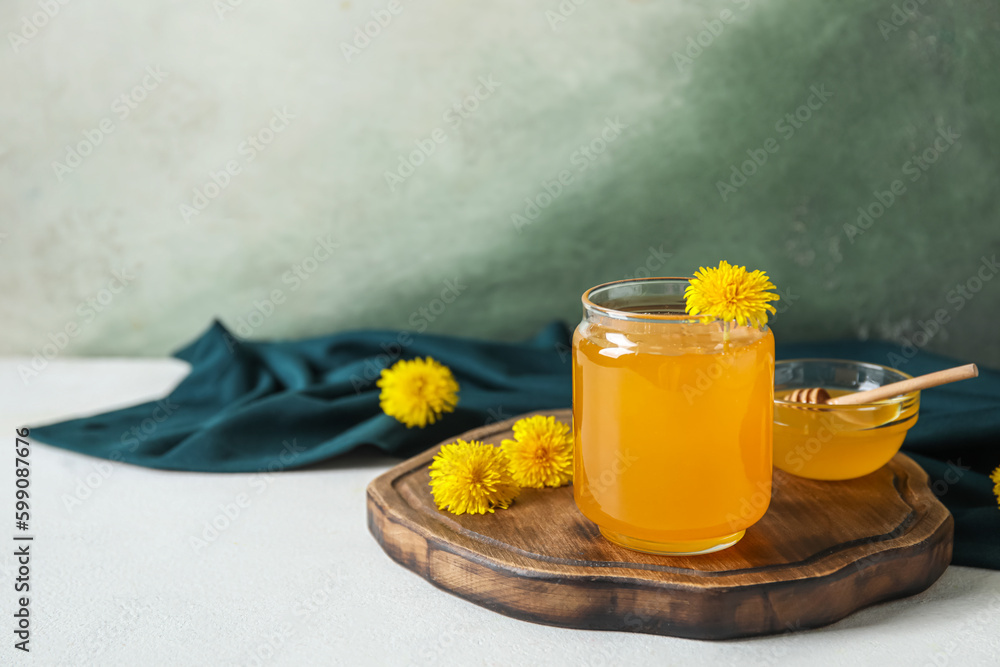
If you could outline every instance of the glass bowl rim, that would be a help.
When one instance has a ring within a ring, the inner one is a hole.
[[[901,370],[880,364],[849,359],[810,357],[776,360],[775,365],[775,376],[779,366],[792,363],[825,363],[850,364],[880,369],[884,371],[890,371],[904,377],[903,379],[912,379],[913,376]],[[874,402],[854,405],[828,405],[818,406],[825,410],[837,410],[844,411],[875,406],[881,406],[904,402],[919,396],[920,390],[915,390],[904,394]],[[804,404],[797,402],[774,398],[774,404],[784,406],[795,406]]]

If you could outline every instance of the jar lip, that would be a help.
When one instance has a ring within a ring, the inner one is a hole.
[[[661,314],[629,312],[597,304],[591,298],[594,293],[619,285],[651,283],[689,283],[691,279],[687,277],[648,277],[617,280],[597,285],[585,291],[581,298],[584,308],[613,319],[632,321],[690,322],[700,322],[702,318],[685,313],[681,314]]]

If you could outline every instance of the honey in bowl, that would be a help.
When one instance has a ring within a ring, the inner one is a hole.
[[[794,388],[776,389],[773,434],[775,466],[784,471],[803,477],[822,480],[841,480],[859,477],[873,472],[889,461],[900,449],[908,429],[916,422],[919,406],[919,392],[869,404],[836,406],[803,404],[785,400]],[[848,389],[826,387],[831,398],[851,393]]]

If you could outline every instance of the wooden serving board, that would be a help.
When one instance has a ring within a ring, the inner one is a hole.
[[[430,492],[427,467],[439,446],[401,463],[372,482],[367,491],[368,526],[389,557],[446,591],[495,611],[524,620],[574,628],[626,631],[705,639],[720,639],[787,632],[826,625],[874,603],[915,594],[928,588],[947,568],[952,554],[953,518],[928,488],[926,473],[902,453],[881,469],[863,478],[840,482],[812,481],[775,470],[773,497],[768,512],[735,547],[711,554],[682,557],[655,556],[624,549],[605,540],[594,525],[577,511],[570,486],[554,489],[525,489],[511,507],[491,515],[457,516],[436,509]],[[459,437],[498,444],[513,433],[511,420],[471,431]],[[544,412],[570,423],[570,410]]]

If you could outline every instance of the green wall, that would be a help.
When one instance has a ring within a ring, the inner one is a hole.
[[[341,49],[381,4],[309,2],[290,7],[243,7],[221,20],[203,3],[75,10],[79,34],[56,21],[18,54],[2,56],[0,79],[15,98],[2,112],[9,139],[1,161],[8,223],[0,250],[0,286],[8,297],[3,353],[30,353],[71,322],[80,327],[63,354],[164,354],[199,333],[215,315],[253,337],[292,337],[360,327],[406,328],[496,338],[524,338],[552,319],[579,320],[579,294],[590,285],[637,274],[685,275],[721,259],[767,270],[786,298],[774,326],[778,339],[879,338],[905,342],[937,316],[944,324],[924,342],[929,349],[1000,367],[1000,339],[995,332],[1000,294],[993,257],[1000,252],[1000,7],[995,2],[926,0],[911,16],[899,1],[795,2],[784,0],[639,3],[514,2],[471,8],[438,1],[409,5],[349,60]],[[110,102],[134,85],[151,62],[171,73],[82,165],[60,182],[50,164],[108,112]],[[237,160],[242,171],[188,223],[179,212],[228,160]],[[284,106],[295,116],[251,162],[239,148]],[[120,268],[136,277],[90,320],[80,305],[98,296]],[[421,145],[434,149],[411,174],[398,159]],[[94,44],[94,31],[118,56],[109,60]],[[36,108],[47,108],[40,130],[28,131]],[[859,223],[858,207],[882,214]],[[8,7],[0,17],[14,25],[19,16]]]

